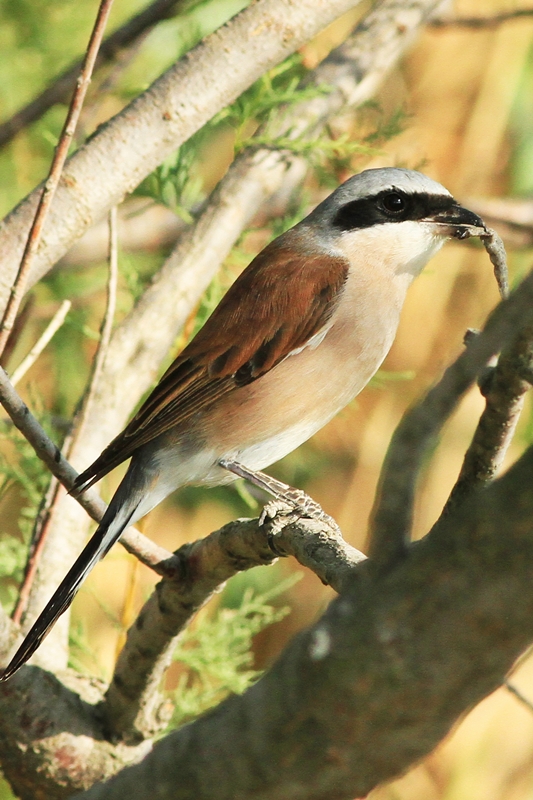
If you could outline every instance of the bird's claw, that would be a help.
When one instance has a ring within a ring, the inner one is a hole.
[[[337,524],[333,518],[324,512],[320,505],[302,491],[293,489],[290,494],[282,499],[277,498],[267,503],[264,507],[259,518],[259,526],[268,525],[268,538],[269,546],[276,555],[284,555],[276,545],[276,539],[286,527],[303,519],[314,519],[338,530]]]

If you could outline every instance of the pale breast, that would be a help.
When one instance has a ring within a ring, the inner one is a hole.
[[[289,357],[255,382],[234,391],[203,412],[197,421],[207,450],[242,461],[252,469],[261,469],[286,455],[319,430],[362,390],[379,367],[391,346],[396,331],[405,288],[388,286],[386,292],[378,291],[370,275],[349,276],[333,325],[315,348],[308,347]],[[214,480],[211,474],[206,481]]]

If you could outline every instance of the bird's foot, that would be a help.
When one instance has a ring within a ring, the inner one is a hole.
[[[272,535],[279,533],[284,527],[302,518],[315,519],[335,529],[339,528],[333,518],[324,512],[320,505],[304,492],[294,488],[262,472],[249,469],[240,463],[229,459],[222,459],[219,463],[222,467],[236,474],[274,496],[274,500],[266,504],[259,518],[259,525],[269,524]]]

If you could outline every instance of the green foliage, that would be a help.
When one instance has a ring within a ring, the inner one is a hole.
[[[69,647],[68,666],[73,669],[82,674],[87,674],[89,664],[91,668],[91,672],[95,673],[100,679],[105,680],[105,670],[98,656],[98,652],[91,646],[87,632],[86,625],[81,619],[70,625],[69,636]]]
[[[416,377],[416,373],[412,370],[394,371],[380,369],[372,378],[369,384],[372,388],[379,389],[386,389],[390,383],[407,382],[411,381]]]
[[[0,772],[0,800],[15,800],[15,797],[9,785]]]
[[[201,197],[203,183],[200,177],[194,174],[194,169],[198,161],[200,147],[205,140],[210,131],[210,126],[205,126],[199,133],[192,137],[179,148],[176,153],[169,157],[159,166],[136,188],[134,195],[147,196],[168,207],[186,221],[190,223],[192,219],[191,210]]]
[[[256,143],[248,137],[251,122],[256,126],[261,124],[266,126],[278,120],[280,107],[289,108],[296,104],[328,93],[330,90],[328,86],[302,85],[302,78],[307,74],[299,54],[294,54],[260,78],[231,105],[221,111],[215,118],[215,125],[226,121],[235,131],[235,147],[237,152]]]
[[[213,617],[201,615],[195,624],[185,631],[175,652],[174,659],[182,664],[187,670],[181,676],[174,694],[175,708],[171,726],[175,727],[193,718],[219,702],[230,693],[242,693],[249,685],[257,680],[261,673],[253,667],[252,641],[254,636],[268,626],[284,618],[290,612],[287,607],[275,608],[270,601],[287,590],[299,579],[299,575],[295,575],[266,591],[257,594],[250,588],[245,591],[238,606],[234,608],[220,608]]]
[[[531,121],[533,113],[533,94],[531,90],[533,82],[533,45],[527,59],[514,101],[511,119],[510,132],[514,145],[510,155],[511,190],[524,196],[530,196],[533,191],[533,138],[531,128]]]
[[[4,499],[7,492],[17,490],[22,498],[22,503],[18,520],[19,538],[3,531],[0,540],[0,578],[7,608],[12,606],[16,598],[15,586],[21,580],[27,552],[27,547],[41,500],[49,481],[49,473],[30,445],[9,422],[5,421],[0,425],[2,438],[11,444],[15,457],[7,457],[4,453],[0,453],[0,498]],[[46,418],[40,422],[49,428]]]

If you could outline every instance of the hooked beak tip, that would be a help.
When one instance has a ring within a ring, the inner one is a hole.
[[[482,219],[476,214],[468,209],[463,207],[458,204],[454,204],[450,208],[438,212],[426,218],[426,221],[438,225],[442,235],[460,239],[465,239],[471,237],[482,236],[487,234],[487,229]]]

